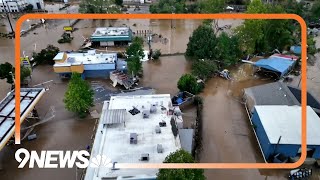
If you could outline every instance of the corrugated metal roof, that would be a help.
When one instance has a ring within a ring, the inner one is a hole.
[[[194,129],[179,129],[179,133],[180,141],[182,149],[183,149],[191,153],[193,145],[193,139]]]
[[[281,76],[285,75],[292,67],[298,58],[297,56],[293,56],[280,54],[273,54],[273,55],[266,59],[260,59],[259,61],[255,62],[255,66],[259,67],[273,71],[278,72],[282,75]]]
[[[302,111],[300,106],[255,106],[256,112],[258,113],[261,123],[263,126],[267,136],[271,144],[277,144],[280,137],[281,137],[279,144],[292,144],[301,145],[301,126],[302,122],[301,115]],[[319,129],[320,125],[320,119],[310,106],[307,106],[307,145],[320,145],[320,133]]]
[[[103,124],[116,124],[125,122],[126,109],[110,109],[112,110],[108,109],[110,110],[106,110],[104,119],[103,120]]]

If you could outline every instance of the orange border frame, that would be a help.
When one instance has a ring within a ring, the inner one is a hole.
[[[261,169],[288,169],[295,168],[303,164],[306,158],[306,91],[307,87],[306,74],[307,40],[307,27],[305,21],[300,16],[293,14],[26,14],[19,18],[17,22],[16,28],[15,51],[15,67],[16,81],[15,88],[16,86],[15,97],[16,105],[15,118],[15,143],[20,145],[20,77],[20,50],[21,52],[20,44],[21,40],[20,36],[21,26],[24,21],[28,19],[95,19],[293,19],[299,22],[301,27],[302,53],[301,55],[302,59],[302,78],[301,82],[302,92],[302,101],[301,105],[302,109],[302,153],[301,158],[297,162],[289,164],[271,163],[175,163],[145,164],[129,164],[127,163],[119,164],[120,168],[182,168],[200,168],[204,169],[217,168],[240,169],[256,168]]]

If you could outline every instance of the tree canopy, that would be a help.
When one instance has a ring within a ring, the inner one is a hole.
[[[84,13],[120,13],[121,11],[119,7],[120,6],[113,5],[119,3],[121,2],[118,0],[117,1],[117,2],[114,0],[82,0],[79,6],[79,12]]]
[[[157,179],[160,180],[187,180],[205,180],[204,171],[203,169],[160,169],[157,175]],[[165,158],[164,163],[195,163],[194,159],[193,159],[192,155],[184,150],[181,149],[177,151],[172,153],[171,153]]]
[[[250,54],[255,53],[267,53],[273,51],[274,49],[283,50],[285,46],[289,46],[293,44],[294,40],[294,36],[293,36],[295,29],[293,25],[292,21],[286,20],[245,20],[245,22],[240,26],[235,31],[239,39],[241,46],[246,52]],[[261,0],[253,0],[249,5],[247,9],[247,13],[286,13],[284,9],[281,5],[268,4],[264,4]]]
[[[201,92],[201,87],[197,82],[197,81],[196,77],[191,74],[185,74],[181,76],[177,84],[178,89],[181,91],[187,91],[193,94],[197,94]]]
[[[34,59],[33,59],[32,63],[35,63],[37,65],[48,64],[53,65],[54,63],[53,59],[59,52],[60,51],[59,48],[52,45],[48,45],[46,48],[41,50],[40,53],[34,53],[33,56]]]
[[[192,63],[192,74],[204,80],[208,79],[209,78],[218,70],[217,67],[216,63],[212,61],[208,60],[197,60]]]
[[[90,86],[88,82],[87,82],[81,78],[81,74],[77,73],[73,73],[70,81],[63,101],[64,101],[66,109],[77,114],[81,117],[85,117],[86,114],[89,109],[89,108],[93,106],[93,97],[94,93]]]
[[[13,81],[14,68],[10,63],[6,62],[4,64],[0,64],[0,79],[6,79],[6,82],[10,84],[13,84],[14,80]]]
[[[141,60],[144,56],[143,45],[143,39],[141,38],[135,37],[131,45],[126,49],[126,53],[128,57],[127,60],[127,64],[130,75],[132,73],[133,76],[135,76],[142,71],[142,64]]]
[[[215,56],[215,48],[217,43],[215,34],[211,26],[207,25],[201,25],[193,32],[191,38],[190,36],[189,41],[187,45],[186,55],[190,57],[201,59],[213,59]]]

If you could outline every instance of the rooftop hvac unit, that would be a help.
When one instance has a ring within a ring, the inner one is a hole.
[[[152,104],[150,108],[150,113],[151,113],[155,114],[157,111],[156,105],[154,104]]]
[[[137,133],[130,133],[130,144],[137,144]]]
[[[159,125],[158,124],[155,128],[155,132],[158,134],[161,133],[161,130]]]
[[[166,123],[163,119],[162,122],[159,122],[159,126],[162,127],[166,127]]]
[[[149,118],[150,112],[147,110],[143,110],[143,113],[142,114],[144,119]]]
[[[141,154],[141,159],[139,160],[144,161],[149,161],[149,154]]]
[[[157,152],[159,153],[163,153],[163,149],[162,144],[157,144]]]

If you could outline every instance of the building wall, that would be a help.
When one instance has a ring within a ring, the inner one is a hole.
[[[85,70],[83,74],[85,78],[109,78],[110,74],[110,72],[113,70]]]
[[[102,64],[88,64],[84,65],[84,70],[87,70],[85,71],[90,70],[115,70],[116,67],[114,66],[116,66],[115,63],[106,63]]]
[[[252,122],[254,125],[255,130],[259,140],[261,147],[263,151],[263,153],[266,159],[270,156],[272,152],[272,148],[269,140],[263,127],[258,114],[254,108],[254,110],[252,114]]]
[[[2,0],[0,2],[0,12],[5,12],[5,9],[3,8],[6,8],[7,12],[19,12],[25,8],[27,4],[28,4],[26,0],[4,0],[4,4],[3,5]]]
[[[4,1],[4,5],[2,2],[2,0],[1,0],[0,1],[0,13],[3,12],[5,12],[5,9],[3,8],[6,8],[7,12],[21,12],[28,4],[32,4],[34,8],[35,9],[39,9],[37,5],[37,3],[39,3],[41,7],[40,9],[44,9],[44,4],[43,0],[3,0]]]
[[[269,157],[274,154],[281,153],[289,157],[296,157],[298,153],[301,146],[300,145],[288,144],[277,144],[279,145],[274,144],[270,144],[270,142],[264,129],[261,123],[258,113],[257,114],[255,109],[252,115],[252,121],[255,127],[256,132],[261,146],[265,157],[268,161]],[[320,159],[320,147],[318,144],[317,146],[313,145],[309,145],[306,147],[311,148],[316,150],[311,158]]]

